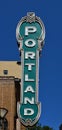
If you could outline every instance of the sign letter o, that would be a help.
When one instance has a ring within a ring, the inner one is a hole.
[[[25,45],[28,47],[34,47],[36,45],[36,41],[32,39],[29,39],[25,41]]]

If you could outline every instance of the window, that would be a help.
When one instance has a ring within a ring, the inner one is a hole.
[[[8,74],[8,70],[3,70],[4,75],[7,75]]]

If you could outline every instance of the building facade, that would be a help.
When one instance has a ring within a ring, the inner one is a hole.
[[[11,61],[7,62],[0,62],[0,130],[25,130],[25,128],[19,121],[17,114],[17,102],[20,101],[20,95],[21,79],[21,63],[19,62],[14,61]]]

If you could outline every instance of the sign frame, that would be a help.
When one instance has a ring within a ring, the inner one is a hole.
[[[35,13],[33,12],[29,12],[28,11],[27,16],[23,17],[19,22],[16,29],[16,37],[19,47],[20,52],[21,50],[21,58],[22,62],[21,60],[22,67],[22,71],[21,84],[21,89],[20,102],[17,103],[17,111],[19,119],[22,123],[23,125],[28,126],[33,126],[39,119],[41,112],[41,104],[38,100],[38,88],[39,84],[38,86],[39,74],[39,53],[42,49],[44,45],[45,33],[45,29],[44,25],[42,21],[39,17],[35,16]],[[31,23],[34,22],[38,22],[41,28],[42,28],[42,32],[40,36],[37,40],[38,40],[38,48],[36,58],[36,66],[37,70],[36,75],[36,103],[38,107],[38,113],[35,119],[35,120],[32,121],[31,119],[24,120],[21,118],[20,111],[21,104],[23,104],[23,83],[24,69],[23,70],[24,62],[24,58],[22,57],[24,57],[23,42],[24,36],[23,38],[20,34],[20,31],[19,30],[23,22],[27,22]]]

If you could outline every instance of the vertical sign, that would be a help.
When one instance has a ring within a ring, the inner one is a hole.
[[[20,103],[18,103],[17,108],[18,117],[19,117],[22,123],[26,126],[33,126],[38,120],[40,116],[41,110],[41,105],[39,101],[38,100],[38,90],[39,84],[38,86],[39,76],[39,54],[42,49],[44,42],[45,34],[45,30],[44,25],[40,18],[39,19],[36,15],[35,17],[35,13],[31,12],[30,12],[26,14],[28,15],[24,17],[23,17],[18,24],[16,30],[16,36],[19,47],[19,49],[21,53],[21,61],[22,71],[21,88]]]

